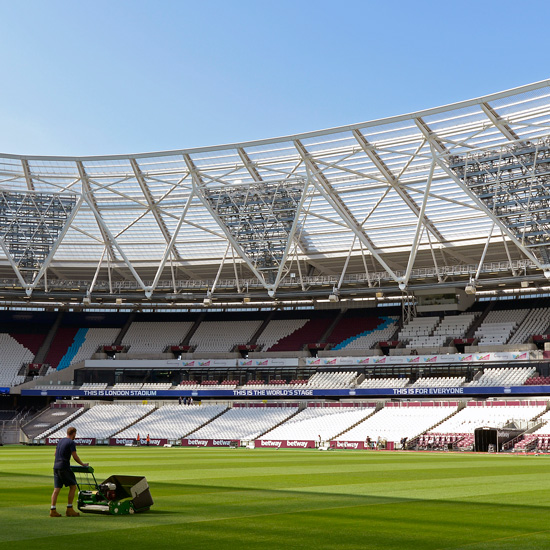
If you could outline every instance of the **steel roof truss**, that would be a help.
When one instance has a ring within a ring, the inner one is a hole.
[[[395,281],[399,282],[397,277],[393,271],[376,250],[374,244],[367,235],[347,207],[336,193],[329,182],[311,158],[309,153],[298,139],[295,144],[298,151],[302,156],[306,165],[312,174],[314,185],[325,199],[342,219],[346,222],[347,226],[359,239],[367,248],[380,264]]]
[[[174,250],[174,246],[180,230],[193,198],[194,194],[193,191],[188,197],[177,226],[166,247],[152,284],[146,288],[145,293],[146,297],[150,298],[157,286],[167,260],[169,256],[173,256]]]
[[[264,288],[268,289],[268,284],[261,272],[257,270],[237,241],[230,232],[209,202],[203,195],[202,190],[204,184],[202,181],[202,174],[198,172],[192,160],[189,155],[184,154],[183,157],[192,176],[197,194],[202,203],[222,230],[226,237],[232,245],[235,250],[261,283]]]
[[[83,197],[93,213],[100,230],[103,236],[105,245],[108,249],[109,253],[108,259],[114,258],[114,253],[113,246],[115,247],[138,284],[145,292],[146,288],[141,278],[122,249],[106,224],[98,210],[93,194],[90,187],[86,172],[81,162],[77,161],[78,168],[80,173],[84,192]]]
[[[510,127],[498,114],[487,102],[483,102],[479,104],[481,109],[491,122],[508,140],[512,141],[516,140],[520,140],[520,138]]]
[[[462,182],[460,178],[447,166],[448,156],[446,152],[434,151],[434,156],[438,165],[445,171],[450,178],[454,180],[456,184],[460,186],[480,208],[483,211],[492,219],[510,239],[524,255],[528,257],[535,265],[541,269],[548,269],[549,266],[542,264],[534,254],[517,239],[514,235],[495,215],[491,210],[486,207],[476,194],[472,192],[468,186]]]
[[[75,217],[82,203],[82,197],[81,195],[66,221],[64,226],[59,234],[43,264],[30,285],[26,285],[26,292],[28,296],[30,296],[40,280],[45,273],[66,233]]]

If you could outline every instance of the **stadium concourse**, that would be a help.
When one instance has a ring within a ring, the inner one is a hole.
[[[99,157],[40,157],[0,154],[0,433],[3,443],[54,444],[69,424],[78,427],[80,444],[130,445],[149,436],[149,445],[280,447],[336,449],[437,449],[515,451],[549,451],[550,341],[550,216],[550,81],[545,81],[467,101],[387,119],[280,138],[197,149]]]

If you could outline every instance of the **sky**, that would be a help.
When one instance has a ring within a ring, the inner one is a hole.
[[[456,102],[550,78],[550,64],[547,58],[550,2],[535,0],[528,2],[503,0],[451,1],[304,0],[265,2],[258,0],[148,0],[95,0],[91,2],[27,0],[0,0],[0,154],[80,156],[136,153],[207,146],[275,137],[378,119]]]

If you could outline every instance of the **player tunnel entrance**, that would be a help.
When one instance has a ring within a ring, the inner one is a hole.
[[[497,452],[505,450],[511,446],[524,431],[513,422],[509,422],[505,427],[498,428],[490,427],[481,427],[474,430],[474,450],[477,452]]]
[[[498,430],[495,428],[481,427],[474,430],[474,448],[476,452],[489,452],[490,449],[494,452],[498,452]]]

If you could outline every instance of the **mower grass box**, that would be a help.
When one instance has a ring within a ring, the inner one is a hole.
[[[77,479],[78,491],[78,509],[84,513],[95,513],[115,515],[124,515],[147,511],[153,503],[146,478],[142,476],[135,476],[113,475],[98,484],[94,474],[94,469],[90,466],[70,466]]]

